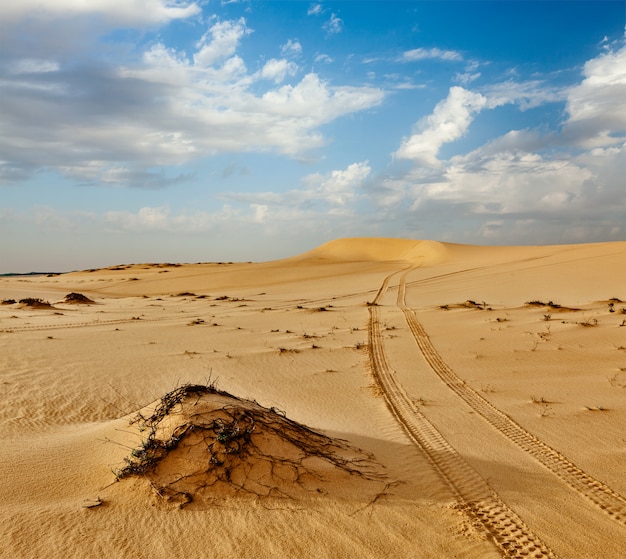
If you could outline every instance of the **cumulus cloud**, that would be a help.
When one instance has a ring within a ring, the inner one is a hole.
[[[626,164],[626,46],[617,50],[609,49],[585,64],[581,83],[569,88],[550,87],[541,81],[495,83],[474,92],[457,86],[450,88],[448,96],[437,104],[432,113],[418,121],[413,134],[403,140],[395,155],[396,159],[407,159],[414,165],[404,174],[382,180],[371,189],[370,196],[382,213],[403,220],[443,219],[448,223],[461,224],[472,243],[481,240],[520,243],[544,242],[548,237],[559,243],[622,238],[626,233],[626,202],[623,183]],[[565,104],[564,120],[561,128],[550,132],[538,129],[512,130],[472,151],[443,160],[437,159],[440,146],[464,136],[478,113],[514,103],[520,111],[556,102]]]
[[[30,176],[41,169],[54,170],[83,182],[120,185],[125,177],[130,185],[153,186],[171,184],[179,178],[160,177],[153,169],[181,164],[200,157],[227,152],[272,151],[299,158],[326,143],[318,127],[342,116],[381,104],[385,94],[380,88],[368,87],[333,86],[312,72],[286,84],[297,74],[297,64],[284,59],[269,59],[257,72],[250,72],[238,52],[242,41],[252,32],[244,19],[235,20],[212,21],[189,53],[175,50],[160,41],[151,45],[139,60],[129,60],[122,66],[88,57],[66,64],[42,57],[21,58],[0,76],[0,127],[4,130],[0,140],[0,180],[9,181]],[[294,41],[290,48],[295,53]]]
[[[474,115],[487,105],[487,100],[484,96],[454,85],[449,91],[448,97],[444,100],[437,104],[432,114],[420,121],[417,125],[417,132],[404,140],[394,156],[401,159],[409,159],[433,167],[440,165],[436,155],[442,145],[460,138],[464,135],[473,119]]]
[[[302,54],[302,46],[297,39],[289,39],[285,44],[281,46],[281,53],[283,56],[296,57]]]
[[[563,130],[567,140],[581,147],[588,148],[613,145],[621,142],[626,135],[626,45],[615,51],[611,50],[587,62],[584,67],[584,78],[582,82],[569,90],[566,110],[569,116]]]
[[[220,21],[211,26],[208,30],[196,44],[197,51],[193,54],[194,65],[199,68],[208,68],[232,56],[235,52],[242,37],[251,32],[247,27],[244,17],[234,21]]]
[[[275,59],[270,59],[265,64],[260,73],[263,78],[275,81],[275,83],[282,83],[288,75],[292,76],[296,74],[298,68],[295,63],[282,59],[281,60]]]
[[[24,18],[35,19],[60,18],[64,19],[79,16],[90,16],[97,15],[106,19],[116,25],[130,25],[162,23],[175,19],[184,19],[200,13],[200,9],[197,2],[190,2],[175,0],[91,0],[87,2],[83,0],[56,0],[52,2],[43,2],[39,0],[20,0],[16,2],[10,1],[0,3],[0,19],[6,22],[23,21]]]

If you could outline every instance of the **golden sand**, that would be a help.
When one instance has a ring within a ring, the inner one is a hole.
[[[1,556],[9,558],[444,557],[625,557],[626,537],[626,242],[532,247],[478,247],[407,239],[340,239],[293,258],[266,263],[135,264],[47,277],[0,278],[0,299],[17,301],[0,305],[0,438]],[[170,393],[185,386],[215,386],[220,394],[189,393],[169,407],[154,432],[146,421]],[[120,471],[142,453],[153,431],[160,453],[155,463],[134,475],[120,476]],[[50,307],[18,303],[25,298],[48,300]],[[79,302],[69,293],[83,294],[94,302]]]

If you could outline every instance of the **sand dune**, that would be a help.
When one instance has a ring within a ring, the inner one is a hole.
[[[626,242],[532,247],[479,247],[411,239],[340,239],[288,259],[261,263],[134,264],[46,277],[0,278],[0,383],[2,543],[1,557],[108,557],[623,557],[626,546],[626,493],[624,425],[626,418]],[[181,387],[214,385],[219,393],[182,392]],[[19,303],[26,298],[47,300],[51,307]]]

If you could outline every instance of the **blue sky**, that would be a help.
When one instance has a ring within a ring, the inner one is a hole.
[[[266,260],[298,254],[336,237],[387,236],[478,244],[558,244],[626,239],[626,4],[621,1],[305,1],[134,0],[5,0],[0,6],[0,272],[82,269],[125,262],[244,260]]]

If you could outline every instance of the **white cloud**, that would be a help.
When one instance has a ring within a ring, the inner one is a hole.
[[[194,65],[199,68],[204,67],[210,67],[232,56],[236,51],[242,37],[252,32],[246,26],[245,18],[240,18],[239,20],[233,21],[223,21],[215,23],[202,37],[196,44],[197,51],[194,55]]]
[[[370,197],[382,215],[409,222],[429,220],[434,231],[439,227],[441,239],[455,231],[463,231],[464,237],[452,234],[455,241],[513,243],[574,242],[623,238],[626,233],[626,192],[624,188],[624,172],[626,165],[626,46],[618,50],[608,50],[586,63],[582,83],[570,88],[552,87],[541,81],[510,81],[485,86],[475,93],[459,87],[451,88],[447,98],[438,103],[433,112],[418,122],[414,134],[404,139],[395,155],[399,159],[405,158],[413,163],[412,169],[394,178],[384,179],[370,188]],[[467,130],[478,112],[512,104],[523,110],[555,102],[566,103],[566,118],[561,129],[547,132],[539,129],[512,130],[469,153],[442,160],[437,158],[439,148],[445,143],[460,138]],[[447,229],[439,225],[441,219],[448,225]]]
[[[330,19],[323,25],[323,29],[329,34],[338,34],[342,32],[343,26],[343,20],[336,15],[337,14],[332,13]]]
[[[327,54],[322,53],[316,55],[314,61],[316,62],[326,63],[331,63],[335,60]]]
[[[161,23],[176,19],[185,19],[200,13],[200,9],[197,3],[174,0],[59,0],[43,2],[39,0],[24,0],[14,1],[10,0],[0,3],[0,20],[7,22],[21,21],[26,17],[33,19],[64,19],[79,16],[97,16],[102,17],[117,25],[135,25]]]
[[[107,184],[134,184],[151,187],[177,182],[179,178],[164,177],[150,169],[182,164],[193,159],[218,153],[273,150],[293,157],[303,157],[326,142],[318,127],[341,116],[373,107],[381,103],[385,95],[383,90],[373,87],[333,86],[314,73],[305,74],[301,79],[280,84],[297,73],[297,65],[287,60],[269,59],[258,72],[250,72],[238,52],[241,43],[250,32],[244,19],[229,21],[213,21],[190,53],[177,51],[160,42],[147,49],[140,61],[119,67],[99,63],[64,67],[44,58],[34,58],[18,67],[19,71],[33,69],[36,73],[7,74],[0,82],[3,98],[0,108],[0,150],[4,161],[0,166],[0,176],[4,182],[30,176],[41,168],[54,169],[77,180]]]
[[[286,60],[270,59],[265,64],[260,73],[261,77],[272,80],[276,83],[282,83],[287,75],[292,76],[296,74],[298,68],[295,63]]]
[[[350,211],[349,205],[361,196],[360,192],[365,182],[372,173],[368,161],[350,164],[346,169],[334,170],[327,174],[314,173],[302,178],[302,188],[290,190],[283,193],[272,192],[250,193],[224,193],[221,197],[247,203],[252,207],[264,206],[264,216],[273,215],[281,208],[288,208],[300,212],[311,209],[312,204],[317,204],[327,212]],[[284,217],[284,209],[279,210]]]
[[[302,55],[302,46],[297,39],[288,39],[287,43],[281,46],[281,53],[283,56],[296,57]]]
[[[480,92],[488,98],[488,104],[489,108],[495,108],[507,104],[518,103],[521,110],[527,110],[547,103],[556,102],[561,102],[565,100],[567,93],[565,89],[560,87],[548,86],[541,80],[519,81],[509,80],[505,82],[500,82],[480,88]]]
[[[453,158],[437,183],[425,185],[414,203],[430,200],[446,201],[455,204],[470,204],[472,213],[498,215],[504,214],[543,213],[556,213],[570,210],[575,206],[580,204],[585,184],[592,178],[592,173],[587,169],[568,161],[546,159],[537,154],[520,152],[502,152],[488,157],[483,157],[478,153]]]
[[[308,8],[307,13],[307,15],[319,15],[323,12],[321,4],[313,4]]]
[[[429,59],[436,59],[446,61],[463,61],[463,55],[457,51],[451,50],[444,50],[437,48],[432,48],[428,49],[422,48],[419,48],[405,51],[400,59],[403,62],[410,62]]]
[[[564,127],[564,136],[576,145],[587,149],[599,146],[607,146],[619,143],[626,137],[626,45],[616,51],[610,50],[587,62],[584,67],[584,78],[582,82],[568,91],[567,107],[568,119]]]
[[[454,79],[456,81],[460,83],[465,86],[466,86],[477,79],[481,77],[481,73],[479,72],[473,73],[466,72],[462,73],[456,73]]]
[[[483,96],[454,85],[449,91],[448,97],[444,100],[437,104],[432,114],[420,121],[417,126],[418,131],[409,137],[404,139],[400,147],[395,154],[398,159],[409,159],[436,168],[440,163],[437,158],[437,153],[442,145],[460,138],[465,134],[476,113],[486,106],[488,100]]]
[[[165,208],[143,207],[136,214],[128,211],[110,211],[105,214],[105,223],[117,228],[125,230],[138,231],[153,230],[160,229],[169,229],[169,211]]]
[[[244,226],[252,224],[263,225],[266,235],[284,231],[284,225],[313,227],[319,227],[321,214],[332,220],[354,215],[353,205],[363,194],[363,185],[371,174],[371,166],[365,161],[348,165],[345,169],[334,170],[326,174],[314,173],[302,178],[302,187],[284,192],[236,193],[223,193],[220,198],[246,205],[243,209],[233,209],[229,203],[217,212],[192,212],[184,211],[172,212],[168,206],[145,206],[134,212],[125,210],[105,212],[100,219],[108,231],[146,232],[197,233],[217,230],[225,226],[232,230],[239,225]]]

